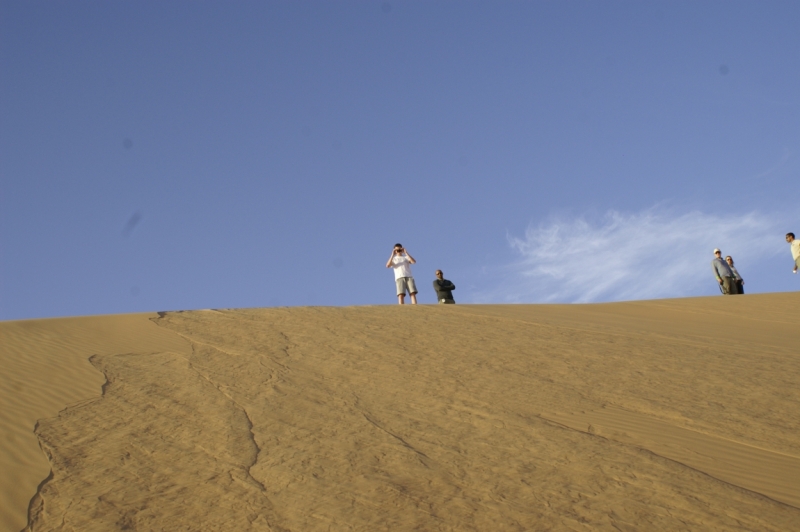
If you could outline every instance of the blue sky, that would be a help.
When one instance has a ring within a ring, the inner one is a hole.
[[[800,289],[783,234],[800,231],[797,209],[800,145],[800,7],[799,2],[161,2],[2,2],[0,9],[0,319],[204,308],[395,303],[393,276],[384,266],[394,242],[402,242],[419,262],[414,269],[423,304],[436,301],[430,285],[436,268],[455,282],[458,302],[579,302],[718,294],[709,264],[714,246],[734,256],[749,293]]]

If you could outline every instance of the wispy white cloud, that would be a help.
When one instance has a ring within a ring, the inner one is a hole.
[[[582,302],[650,299],[705,294],[714,281],[710,265],[713,249],[719,247],[725,255],[732,255],[738,266],[767,258],[784,251],[776,221],[755,212],[743,215],[716,215],[699,212],[677,213],[664,209],[655,208],[634,214],[627,214],[611,211],[595,222],[582,218],[569,220],[555,219],[536,227],[529,227],[522,238],[508,236],[510,246],[519,253],[520,259],[506,268],[502,284],[479,298],[485,301],[526,302]]]

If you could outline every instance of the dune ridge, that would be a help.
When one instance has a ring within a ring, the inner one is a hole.
[[[30,506],[30,530],[489,530],[791,530],[800,516],[800,431],[799,360],[789,317],[800,310],[800,293],[592,305],[451,306],[257,309],[163,313],[152,322],[182,348],[93,353],[91,364],[106,377],[103,394],[40,421],[35,431],[52,467],[52,477],[41,485]]]

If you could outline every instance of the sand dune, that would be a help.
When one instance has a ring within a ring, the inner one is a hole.
[[[172,350],[186,354],[192,352],[187,342],[173,333],[157,326],[148,319],[159,317],[156,313],[117,316],[105,316],[0,322],[0,405],[0,471],[0,530],[17,532],[26,526],[28,505],[38,486],[50,474],[50,465],[43,454],[33,430],[38,419],[54,417],[67,406],[99,397],[106,378],[89,363],[89,356],[134,352],[145,353],[153,351]]]
[[[0,323],[4,372],[0,396],[11,407],[0,420],[4,435],[0,457],[13,476],[3,476],[0,505],[5,529],[56,530],[771,530],[796,530],[800,517],[800,354],[793,324],[800,308],[800,294],[774,294],[592,305],[446,306],[223,310]]]

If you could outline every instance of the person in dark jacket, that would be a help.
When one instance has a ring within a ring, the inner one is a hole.
[[[443,278],[443,273],[440,269],[435,272],[437,279],[433,281],[433,286],[437,294],[437,299],[439,304],[455,304],[452,294],[452,290],[455,290],[455,285],[450,281]]]

